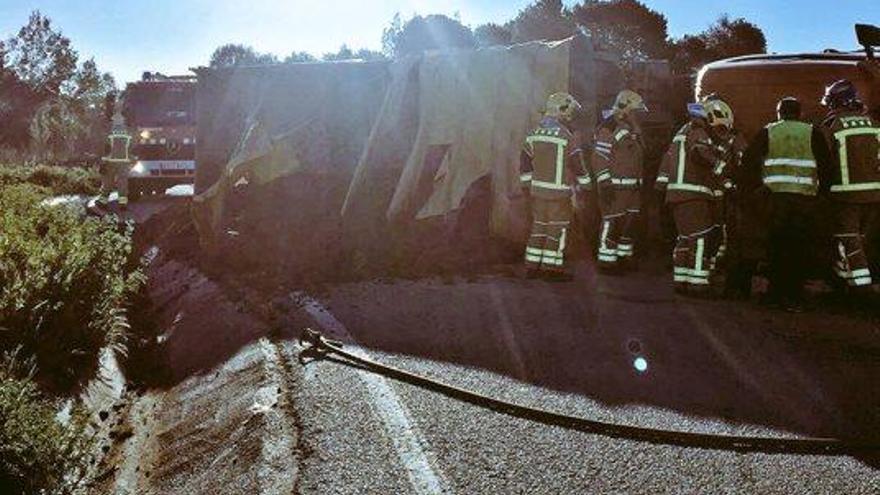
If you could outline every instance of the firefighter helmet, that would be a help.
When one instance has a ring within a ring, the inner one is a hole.
[[[798,99],[794,97],[788,96],[780,100],[777,105],[777,114],[779,119],[796,119],[800,118],[801,112],[801,105]]]
[[[577,113],[581,111],[581,106],[574,97],[567,93],[563,92],[553,93],[548,99],[546,106],[545,115],[549,117],[554,117],[564,121],[572,121],[575,117]]]
[[[614,103],[613,112],[616,114],[626,114],[638,111],[647,112],[648,109],[642,96],[632,90],[624,89],[617,96]]]
[[[842,79],[834,82],[826,87],[825,92],[821,101],[822,105],[834,109],[843,108],[861,105],[856,88],[852,82],[846,79]]]
[[[725,102],[719,98],[715,98],[702,102],[706,112],[708,123],[711,127],[724,127],[728,130],[732,130],[734,125],[734,115],[730,106]]]

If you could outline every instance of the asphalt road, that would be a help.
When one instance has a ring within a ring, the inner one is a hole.
[[[574,282],[563,284],[490,275],[474,279],[372,282],[329,287],[323,294],[291,294],[291,334],[304,325],[316,326],[366,356],[495,397],[580,416],[628,424],[707,432],[780,436],[818,435],[855,438],[880,437],[880,330],[877,323],[840,314],[814,312],[798,315],[776,312],[747,303],[688,301],[674,297],[665,276],[640,274],[624,278],[599,276],[582,265]],[[506,416],[331,361],[298,362],[299,346],[292,338],[281,342],[293,379],[292,402],[299,424],[297,493],[787,493],[880,494],[880,456],[863,458],[739,453],[647,444],[566,430]]]

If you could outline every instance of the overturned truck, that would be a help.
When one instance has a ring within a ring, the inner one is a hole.
[[[527,225],[525,200],[518,192],[518,160],[522,140],[539,119],[547,95],[559,91],[571,92],[587,109],[577,129],[588,138],[602,109],[624,85],[624,75],[615,58],[595,51],[589,39],[581,36],[557,42],[536,42],[506,47],[435,52],[391,62],[315,63],[220,69],[199,69],[196,197],[193,212],[203,248],[240,264],[266,267],[287,275],[366,276],[389,272],[435,272],[518,258]],[[636,89],[646,92],[649,104],[658,109],[646,125],[648,141],[657,143],[656,157],[672,130],[672,117],[663,101],[671,80],[666,63],[650,62],[635,68],[630,79]]]

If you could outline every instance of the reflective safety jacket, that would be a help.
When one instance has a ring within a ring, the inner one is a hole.
[[[592,166],[596,181],[600,183],[609,183],[617,188],[636,189],[640,187],[643,176],[643,144],[640,136],[630,124],[612,119],[599,127],[596,134],[592,158]]]
[[[793,120],[780,120],[766,126],[767,134],[767,152],[763,162],[762,173],[762,182],[771,191],[775,193],[789,193],[813,196],[817,194],[819,186],[817,163],[812,144],[814,129],[811,124]]]
[[[521,154],[520,179],[523,186],[531,188],[532,194],[549,198],[565,198],[569,197],[575,184],[588,185],[591,180],[586,167],[582,151],[575,141],[574,135],[556,119],[544,118],[538,127],[527,136]]]
[[[108,137],[108,144],[109,154],[103,160],[110,163],[128,163],[131,161],[130,156],[131,136],[124,131],[114,130]]]
[[[880,202],[880,130],[868,114],[861,111],[848,110],[831,114],[823,123],[823,128],[831,155],[830,174],[831,180],[830,189],[831,197],[839,201],[857,203],[867,203]]]
[[[724,144],[716,144],[712,139],[705,124],[701,121],[692,121],[683,127],[675,136],[672,144],[664,156],[656,182],[657,188],[666,189],[666,203],[678,203],[696,199],[714,199],[722,195],[720,184],[727,171],[728,164],[725,158],[729,152]]]

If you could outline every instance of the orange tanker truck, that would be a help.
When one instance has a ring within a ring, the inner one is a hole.
[[[776,104],[784,96],[794,96],[802,102],[804,118],[817,123],[821,121],[826,112],[819,104],[825,88],[831,82],[841,79],[848,79],[855,83],[864,101],[875,114],[880,112],[880,61],[874,57],[874,48],[880,46],[880,28],[860,24],[856,29],[859,42],[865,47],[864,51],[844,53],[831,50],[822,53],[786,55],[752,55],[717,61],[704,66],[698,76],[695,92],[698,98],[714,93],[723,97],[733,107],[738,128],[748,139],[768,123],[776,120]]]

